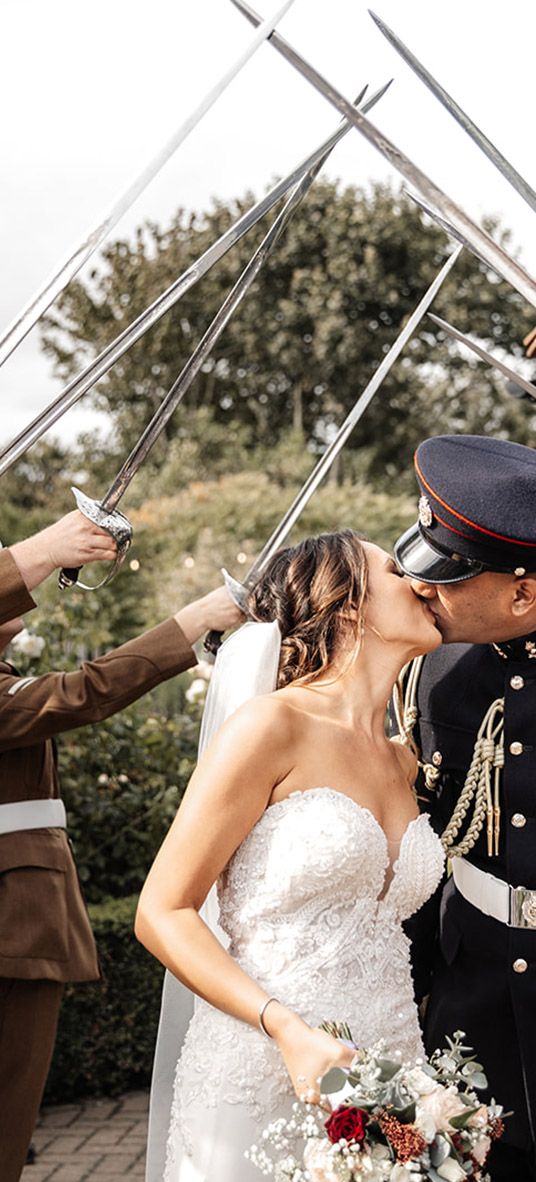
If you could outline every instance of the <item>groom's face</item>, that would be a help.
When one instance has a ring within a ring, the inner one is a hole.
[[[413,590],[418,596],[427,601],[433,612],[444,643],[462,642],[473,643],[501,642],[536,631],[536,580],[535,576],[518,579],[511,575],[492,572],[485,572],[473,578],[450,584],[430,584],[414,579],[409,580]]]

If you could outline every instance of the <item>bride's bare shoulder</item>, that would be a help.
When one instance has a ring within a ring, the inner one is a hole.
[[[277,738],[278,747],[291,742],[296,734],[297,721],[296,712],[278,692],[257,696],[243,704],[230,716],[222,730],[234,742],[247,741],[248,745],[255,743],[262,744],[271,739]]]

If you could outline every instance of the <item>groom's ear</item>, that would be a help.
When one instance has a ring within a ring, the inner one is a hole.
[[[512,614],[518,618],[534,614],[536,618],[536,574],[514,578],[512,586],[512,591],[511,606]]]

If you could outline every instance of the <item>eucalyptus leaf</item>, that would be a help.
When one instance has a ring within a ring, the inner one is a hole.
[[[471,1082],[474,1087],[478,1089],[484,1089],[488,1087],[488,1081],[486,1075],[482,1072],[478,1072],[473,1075]]]
[[[438,1061],[438,1063],[442,1070],[453,1073],[456,1069],[457,1065],[454,1059],[447,1055],[442,1055]]]
[[[339,1068],[335,1067],[329,1070],[321,1079],[320,1088],[321,1093],[327,1095],[341,1091],[345,1086],[348,1080],[348,1074]]]
[[[449,1118],[449,1124],[456,1129],[464,1129],[467,1125],[471,1116],[478,1111],[478,1107],[465,1110],[467,1111],[454,1117]]]
[[[445,1137],[437,1136],[429,1149],[431,1162],[433,1166],[439,1166],[449,1156],[451,1147],[450,1144]]]
[[[416,1104],[414,1101],[402,1107],[393,1106],[393,1115],[403,1124],[409,1124],[414,1122],[416,1115]]]
[[[382,1082],[386,1082],[390,1080],[400,1071],[401,1065],[400,1061],[396,1061],[385,1058],[378,1058],[377,1063],[380,1071],[379,1078]]]

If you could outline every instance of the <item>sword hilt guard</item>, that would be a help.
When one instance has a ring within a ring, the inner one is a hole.
[[[216,657],[223,640],[223,632],[212,630],[206,634],[204,641],[204,648],[211,656]]]
[[[116,509],[111,512],[104,509],[100,503],[89,497],[80,490],[72,485],[72,491],[78,508],[87,518],[111,534],[117,544],[117,552],[115,560],[107,575],[97,584],[92,586],[79,582],[79,575],[81,568],[62,568],[58,576],[58,585],[62,590],[77,586],[86,591],[92,591],[102,588],[113,580],[124,560],[131,543],[133,533],[131,524],[125,516]]]
[[[223,567],[221,571],[228,592],[231,598],[246,616],[247,614],[247,604],[249,593],[249,588],[229,574],[230,573]],[[222,643],[224,633],[216,630],[210,630],[207,634],[204,640],[204,648],[209,654],[215,658]]]

